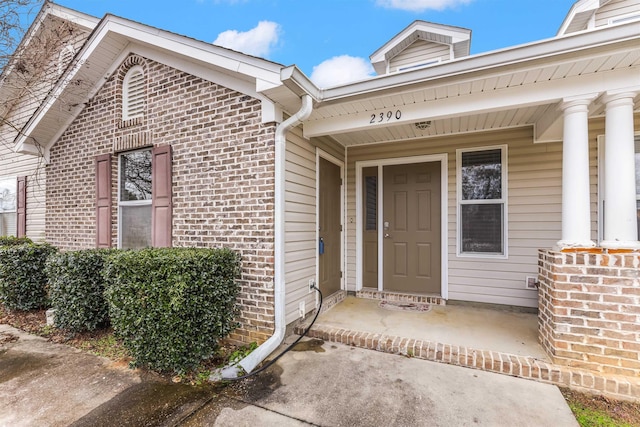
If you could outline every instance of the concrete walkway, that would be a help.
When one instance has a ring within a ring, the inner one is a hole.
[[[152,375],[145,375],[65,346],[53,344],[0,324],[0,426],[144,426],[287,426],[310,425],[333,426],[398,426],[413,425],[454,426],[475,425],[500,426],[577,426],[557,387],[511,377],[329,343],[310,342],[300,351],[289,352],[263,373],[223,389],[212,387],[192,387],[167,383]]]

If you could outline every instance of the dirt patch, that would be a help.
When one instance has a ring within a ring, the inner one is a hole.
[[[565,399],[574,413],[579,423],[583,426],[640,426],[640,403],[614,400],[601,396],[582,393],[562,387],[561,391]],[[606,419],[609,417],[610,421]]]
[[[0,345],[13,342],[18,341],[19,337],[10,333],[2,332],[0,332]]]

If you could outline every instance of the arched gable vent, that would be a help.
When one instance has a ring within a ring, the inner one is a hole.
[[[123,81],[123,120],[127,120],[143,116],[144,114],[145,101],[144,97],[145,93],[145,79],[143,66],[135,65],[128,70]]]

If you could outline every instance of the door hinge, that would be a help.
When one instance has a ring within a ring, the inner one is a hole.
[[[343,231],[343,227],[341,223],[340,228],[341,233]]]
[[[340,278],[343,278],[343,273],[344,272],[340,271]]]

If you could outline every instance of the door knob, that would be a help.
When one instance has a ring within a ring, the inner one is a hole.
[[[390,238],[391,237],[389,233],[385,233],[384,236],[384,238]]]

